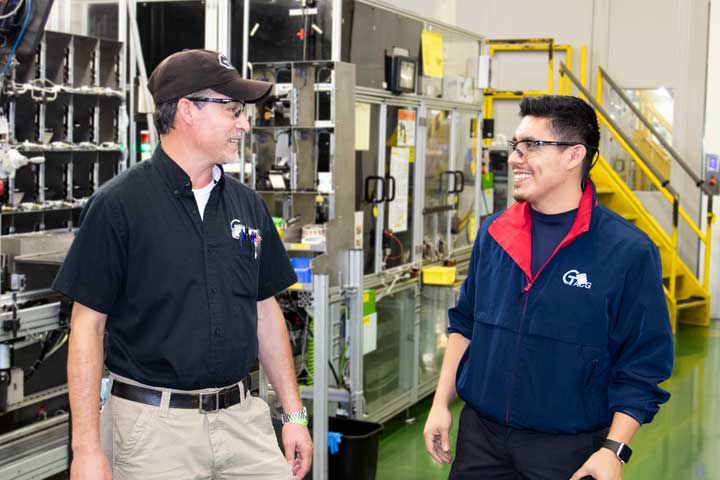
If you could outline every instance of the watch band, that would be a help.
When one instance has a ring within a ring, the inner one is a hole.
[[[308,425],[308,416],[307,411],[305,407],[300,411],[294,411],[281,414],[281,421],[283,425],[286,423],[294,423],[306,426]]]
[[[611,450],[616,456],[623,464],[628,463],[632,454],[632,450],[627,444],[619,442],[609,439],[605,439],[603,442],[602,447]]]

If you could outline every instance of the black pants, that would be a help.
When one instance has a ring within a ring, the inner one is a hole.
[[[460,416],[455,458],[448,480],[568,480],[601,445],[609,430],[608,428],[595,432],[572,434],[550,434],[522,430],[496,423],[483,418],[469,406],[465,405]]]

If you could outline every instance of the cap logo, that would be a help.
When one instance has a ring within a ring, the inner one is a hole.
[[[235,70],[235,69],[226,56],[222,54],[218,54],[218,61],[220,65],[227,69],[231,70]]]

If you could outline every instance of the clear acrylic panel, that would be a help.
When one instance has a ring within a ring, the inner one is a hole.
[[[425,285],[422,287],[421,300],[422,306],[420,324],[419,347],[419,385],[435,382],[440,371],[447,341],[448,309],[455,305],[455,291],[454,287]]]
[[[390,237],[386,243],[390,252],[383,252],[383,257],[385,269],[411,262],[412,254],[413,206],[414,163],[416,139],[416,112],[414,108],[392,106],[388,105],[387,109],[386,130],[386,185],[389,197],[395,197],[392,201],[385,202],[385,229]]]
[[[415,316],[415,287],[413,286],[381,298],[376,304],[377,318],[377,346],[376,350],[364,356],[364,392],[368,413],[372,415],[411,390],[412,382],[413,342],[411,338]]]
[[[660,176],[666,179],[670,179],[671,157],[660,142],[616,92],[606,86],[603,103],[611,117],[620,127]],[[645,118],[662,136],[668,143],[672,143],[672,122],[674,103],[673,94],[670,89],[662,88],[658,89],[639,89],[625,90],[624,92]],[[657,190],[650,179],[606,128],[601,128],[601,153],[630,188],[637,192],[651,192]]]
[[[477,119],[477,114],[470,112],[457,112],[458,118],[456,125],[457,129],[454,170],[462,172],[464,183],[464,190],[457,195],[456,212],[452,224],[452,235],[453,249],[473,244],[472,240],[474,233],[474,223],[476,188],[480,188],[475,182],[476,164],[476,147],[477,143],[472,133],[472,120]]]
[[[423,255],[426,260],[438,260],[447,253],[447,226],[448,218],[451,212],[447,210],[432,212],[433,208],[448,206],[448,196],[450,161],[450,128],[452,112],[445,110],[430,110],[428,112],[425,164],[425,177],[424,208],[432,213],[424,214],[424,236]]]

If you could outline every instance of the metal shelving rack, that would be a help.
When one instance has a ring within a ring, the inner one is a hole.
[[[123,43],[114,40],[46,31],[34,56],[23,60],[10,81],[6,82],[6,103],[3,107],[8,114],[11,146],[30,158],[44,157],[44,162],[25,165],[8,179],[8,197],[2,210],[4,234],[72,228],[86,199],[101,185],[125,168],[127,141],[122,125],[126,117],[125,84],[122,65]]]

